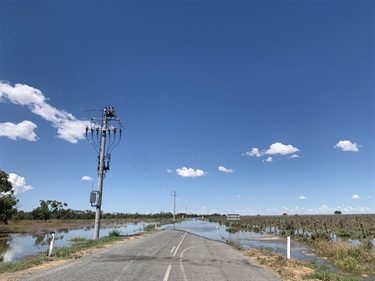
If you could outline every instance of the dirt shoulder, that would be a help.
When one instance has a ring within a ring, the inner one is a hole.
[[[276,254],[266,253],[256,249],[251,249],[243,251],[244,255],[248,257],[253,261],[254,261],[262,267],[272,271],[273,272],[284,280],[302,281],[303,280],[315,281],[318,279],[310,279],[306,277],[309,274],[314,273],[314,269],[307,266],[303,262],[296,260],[292,259],[288,259],[281,255]]]

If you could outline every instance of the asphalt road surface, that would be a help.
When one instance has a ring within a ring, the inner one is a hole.
[[[174,230],[166,230],[157,233],[108,248],[96,251],[92,254],[28,276],[24,276],[21,280],[56,281],[68,280],[97,281],[107,280],[116,281],[125,280],[148,281],[152,280],[165,281],[182,281],[237,280],[272,281],[281,280],[272,273],[253,263],[240,252],[221,242],[213,241],[185,232]]]

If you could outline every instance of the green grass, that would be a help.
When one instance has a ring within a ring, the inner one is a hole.
[[[32,257],[28,259],[23,261],[13,262],[8,262],[0,264],[0,274],[8,272],[14,272],[24,270],[44,263],[48,261],[49,258],[44,254],[40,254]]]
[[[314,279],[326,281],[362,281],[362,279],[357,277],[350,274],[338,273],[333,271],[326,265],[322,265],[317,268],[316,269],[314,273],[309,274],[305,276],[305,279]]]
[[[329,241],[317,241],[314,245],[320,255],[322,255],[330,259],[335,266],[346,272],[360,274],[375,275],[375,253],[372,248],[372,244],[365,242],[358,246],[351,245],[347,242]]]
[[[150,224],[148,225],[143,228],[145,232],[149,232],[155,230],[156,228],[155,229],[155,224]]]

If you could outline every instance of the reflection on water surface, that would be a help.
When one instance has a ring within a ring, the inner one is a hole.
[[[13,234],[0,238],[0,256],[3,262],[7,262],[12,261],[41,252],[47,252],[50,238],[50,232],[46,233],[28,235],[22,234]],[[89,239],[93,238],[94,227],[85,227],[81,228],[75,228],[59,230],[55,230],[55,238],[54,247],[68,247],[72,244],[68,241],[73,238],[80,237]],[[116,229],[122,235],[132,235],[144,232],[143,228],[149,224],[147,223],[141,222],[139,223],[131,223],[120,225],[113,225],[103,226],[100,231],[100,236],[107,236],[112,231]]]
[[[202,220],[192,219],[194,220],[185,220],[181,222],[161,226],[160,229],[174,229],[189,232],[213,240],[232,243],[244,249],[257,248],[266,248],[271,250],[276,253],[280,253],[286,256],[286,239],[282,238],[266,233],[262,233],[242,231],[234,233],[228,233],[227,226]],[[7,237],[0,237],[0,256],[3,262],[13,261],[34,254],[47,251],[50,237],[50,233],[28,235],[18,234],[13,234]],[[80,237],[89,239],[93,238],[93,227],[78,228],[59,230],[55,232],[55,247],[71,246],[69,240],[73,238]],[[144,232],[144,227],[150,223],[141,222],[139,223],[131,223],[120,225],[110,225],[101,227],[100,236],[107,236],[111,231],[115,230],[119,231],[121,235],[132,235]],[[292,241],[291,246],[291,257],[295,259],[304,260],[313,260],[319,263],[321,260],[315,256],[309,247],[299,242]]]

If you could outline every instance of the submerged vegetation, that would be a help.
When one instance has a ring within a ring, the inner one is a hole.
[[[324,215],[286,215],[280,216],[242,216],[240,221],[227,221],[225,216],[210,217],[210,221],[218,222],[227,226],[236,228],[239,230],[259,232],[272,233],[276,235],[283,236],[305,237],[312,240],[324,238],[327,239],[342,238],[359,239],[370,238],[375,239],[375,215],[371,214],[343,215],[344,214]]]
[[[343,270],[347,272],[362,274],[375,275],[375,253],[373,250],[373,244],[368,240],[364,240],[361,244],[356,246],[352,245],[345,241],[317,241],[315,244],[315,248],[319,254],[328,258],[332,261],[334,265]]]
[[[290,236],[294,239],[311,245],[315,252],[320,256],[328,258],[334,266],[341,270],[341,272],[336,272],[331,268],[324,265],[317,266],[313,266],[314,270],[313,272],[305,276],[306,280],[310,279],[321,280],[362,280],[361,276],[375,276],[375,247],[372,241],[375,237],[375,215],[370,214],[362,215],[342,215],[337,212],[333,215],[301,215],[289,216],[286,214],[282,216],[242,216],[240,221],[226,221],[225,216],[220,216],[210,219],[225,225],[230,229],[236,229],[240,231],[250,231],[262,233],[269,233],[283,237]],[[275,271],[288,280],[300,280],[290,276],[279,267],[283,262],[283,257],[276,258],[269,254],[264,256],[258,261],[262,264],[270,264],[271,268],[279,268]],[[349,239],[360,241],[358,245],[354,245],[350,243]]]

